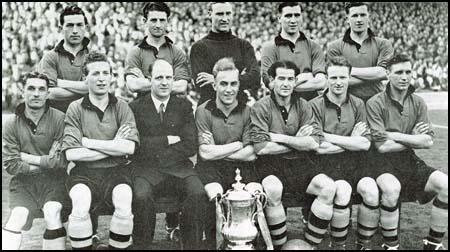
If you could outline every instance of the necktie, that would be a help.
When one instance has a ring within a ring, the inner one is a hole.
[[[160,120],[162,124],[164,117],[164,103],[161,103],[160,106],[159,110]]]

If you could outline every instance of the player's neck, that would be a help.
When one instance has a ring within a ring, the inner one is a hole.
[[[368,38],[368,30],[366,30],[362,32],[355,32],[352,30],[351,29],[350,35],[351,39],[360,44],[362,44],[363,41]]]
[[[148,44],[157,48],[158,48],[165,43],[165,36],[157,37],[155,37],[151,35],[148,35],[146,39],[147,44]]]
[[[89,94],[89,99],[91,103],[102,111],[106,111],[105,110],[109,102],[109,97],[108,93],[107,93],[103,95],[97,95],[90,93]]]
[[[404,100],[406,97],[408,91],[406,90],[399,90],[395,88],[391,85],[389,85],[390,87],[390,94],[393,100],[394,100],[400,103],[401,104],[403,104]]]
[[[34,124],[37,125],[43,115],[45,111],[45,106],[41,108],[35,109],[29,108],[31,107],[26,106],[24,111],[25,117],[33,121]]]
[[[284,39],[288,40],[295,44],[295,43],[299,37],[300,35],[300,33],[298,32],[291,34],[286,33],[283,29],[280,34],[280,36]]]
[[[281,106],[282,106],[286,108],[290,108],[292,96],[291,95],[284,97],[278,96],[280,95],[275,94],[275,98],[278,105]]]
[[[81,43],[76,45],[72,45],[68,43],[65,41],[63,45],[64,49],[75,56],[77,55],[77,53],[83,49],[83,44]]]
[[[216,105],[219,110],[220,110],[228,117],[236,106],[238,105],[238,101],[236,99],[232,104],[228,105],[224,104],[220,101],[219,97],[216,97]]]
[[[345,102],[346,96],[344,94],[340,95],[333,94],[333,93],[329,91],[329,92],[326,93],[326,95],[330,101],[339,106],[343,106],[341,105]]]

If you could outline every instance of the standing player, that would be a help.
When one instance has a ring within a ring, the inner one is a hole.
[[[66,232],[61,221],[61,211],[64,203],[68,203],[63,181],[66,176],[65,168],[66,162],[60,151],[61,142],[64,130],[64,113],[50,107],[46,103],[48,92],[49,81],[47,77],[36,72],[25,75],[24,96],[25,102],[19,105],[16,110],[16,115],[10,120],[6,122],[3,134],[3,144],[2,155],[3,165],[7,172],[13,176],[10,185],[10,206],[12,210],[7,222],[2,231],[2,250],[19,250],[22,236],[21,231],[30,229],[34,218],[42,209],[47,228],[44,233],[43,249],[64,250]]]
[[[251,110],[251,133],[250,137],[256,153],[259,157],[255,162],[256,169],[260,178],[264,178],[262,184],[267,194],[268,204],[265,209],[266,216],[273,242],[274,247],[281,247],[286,241],[286,215],[281,201],[283,190],[285,184],[287,192],[303,197],[306,190],[306,186],[311,179],[310,175],[317,169],[307,152],[314,151],[318,149],[322,134],[315,121],[311,107],[303,98],[298,97],[298,93],[293,93],[296,77],[300,71],[292,61],[277,61],[269,68],[268,73],[273,83],[273,89],[272,94],[261,99],[255,103]],[[334,186],[334,184],[329,184],[325,186]]]
[[[133,217],[131,209],[132,198],[131,181],[126,157],[134,153],[136,143],[139,143],[139,138],[132,112],[126,103],[107,93],[111,83],[111,67],[105,55],[93,52],[87,56],[83,70],[86,77],[86,83],[89,90],[89,94],[71,103],[66,114],[63,147],[67,160],[75,162],[76,166],[71,170],[66,186],[72,201],[72,211],[69,217],[68,231],[73,249],[91,249],[92,243],[92,225],[89,213],[104,203],[110,208],[115,208],[110,224],[109,247],[124,249],[130,245],[130,239],[133,228]]]
[[[246,102],[245,97],[239,89],[239,72],[231,58],[225,58],[219,60],[215,65],[213,69],[213,73],[215,80],[213,87],[216,92],[216,98],[209,100],[198,107],[196,113],[196,124],[198,132],[199,148],[199,158],[195,168],[206,188],[212,185],[209,183],[218,182],[226,190],[234,183],[235,171],[237,167],[241,170],[241,174],[245,181],[254,182],[256,177],[253,162],[256,158],[254,151],[249,139],[250,127],[250,107],[246,106]],[[216,249],[215,238],[216,231],[215,220],[215,204],[209,204],[206,220],[206,236],[209,249]]]
[[[65,113],[70,103],[88,93],[88,88],[82,80],[83,76],[82,68],[88,51],[88,45],[90,41],[85,35],[88,24],[85,14],[79,7],[72,5],[64,9],[60,16],[60,27],[65,38],[57,44],[55,48],[44,55],[37,67],[37,71],[46,75],[50,80],[49,96],[50,106],[58,109]]]
[[[249,89],[255,92],[260,86],[260,70],[255,55],[254,49],[248,41],[234,36],[231,32],[231,28],[234,13],[232,4],[229,2],[213,2],[208,4],[208,12],[211,19],[211,30],[209,34],[192,45],[190,55],[190,59],[192,74],[192,78],[196,86],[200,91],[200,99],[199,104],[214,97],[215,92],[213,88],[214,78],[212,71],[215,64],[219,59],[227,57],[232,57],[240,74],[239,77],[241,90]]]
[[[388,64],[388,73],[389,81],[385,92],[376,95],[367,102],[367,112],[368,122],[372,132],[372,137],[376,148],[380,154],[374,158],[374,167],[390,172],[400,180],[401,186],[401,199],[417,200],[422,204],[431,201],[434,197],[431,213],[431,220],[429,234],[424,240],[424,250],[437,250],[442,247],[442,240],[448,227],[448,175],[436,169],[429,166],[414,153],[414,149],[430,148],[433,144],[433,133],[427,113],[427,106],[422,98],[414,94],[414,89],[411,85],[412,69],[412,62],[407,55],[400,54],[393,57]],[[398,218],[398,201],[390,200],[395,207],[395,219],[390,223],[389,230],[382,229],[386,232],[390,232],[390,236],[397,238]],[[385,244],[391,247],[398,247],[398,238],[393,244]],[[372,167],[372,171],[377,170]]]
[[[149,67],[153,64],[156,59],[163,59],[167,61],[173,66],[175,74],[174,73],[173,93],[179,94],[187,92],[187,84],[190,78],[187,59],[185,53],[179,48],[173,45],[173,43],[166,33],[169,18],[171,11],[169,7],[163,2],[153,2],[151,3],[146,3],[143,9],[143,14],[147,27],[147,35],[140,44],[132,48],[128,53],[126,61],[126,68],[125,77],[128,89],[132,92],[144,93],[150,91],[151,87],[150,81],[146,77],[150,76]]]
[[[304,33],[300,31],[301,13],[301,6],[296,2],[284,2],[278,5],[278,11],[279,15],[278,20],[281,25],[281,33],[272,41],[268,41],[263,45],[261,57],[261,74],[265,85],[271,89],[270,79],[268,73],[268,69],[274,62],[282,60],[288,60],[294,62],[300,70],[300,74],[296,75],[295,91],[300,92],[300,96],[305,99],[309,100],[317,96],[317,91],[324,89],[326,85],[325,68],[325,57],[321,48],[317,43],[306,37]]]
[[[151,69],[151,92],[133,101],[130,106],[137,120],[137,126],[141,134],[141,145],[133,160],[134,202],[133,206],[135,217],[135,228],[133,238],[136,249],[149,249],[153,236],[156,221],[155,204],[155,198],[162,192],[170,190],[175,191],[182,201],[180,227],[182,243],[185,249],[200,249],[200,243],[202,238],[203,226],[204,203],[207,199],[203,186],[193,167],[189,157],[194,156],[197,150],[196,131],[192,108],[188,101],[171,95],[174,74],[172,66],[165,60],[159,59],[154,62]]]
[[[357,2],[348,2],[345,6],[347,17],[347,21],[351,27],[345,33],[343,37],[330,43],[327,52],[328,57],[338,56],[342,56],[348,60],[352,66],[351,78],[349,82],[349,92],[354,95],[360,98],[365,102],[374,95],[382,91],[384,87],[381,81],[387,79],[386,72],[386,67],[388,60],[393,56],[393,48],[389,40],[375,36],[375,35],[369,27],[369,12],[367,3]]]

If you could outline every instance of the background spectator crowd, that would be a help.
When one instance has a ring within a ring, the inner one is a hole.
[[[370,3],[370,12],[371,28],[377,35],[391,40],[395,50],[407,51],[414,60],[414,84],[418,89],[447,90],[448,76],[448,2],[434,3],[380,3]],[[21,99],[21,76],[34,68],[45,52],[52,49],[62,38],[58,27],[60,14],[63,8],[72,3],[46,2],[2,2],[2,110],[4,104],[10,109]],[[115,80],[114,85],[116,96],[128,98],[133,96],[126,88],[123,77],[125,60],[128,50],[143,39],[146,31],[142,14],[143,3],[111,2],[82,2],[77,3],[86,13],[89,23],[88,36],[91,40],[91,49],[106,53],[112,62]],[[274,38],[280,29],[277,19],[277,3],[269,2],[240,2],[235,4],[234,24],[232,30],[234,34],[251,42],[255,49],[257,60],[260,60],[261,47],[264,42]],[[320,44],[325,52],[329,43],[335,39],[342,37],[348,26],[345,21],[344,3],[310,2],[302,4],[302,31]],[[188,54],[193,43],[207,34],[210,28],[207,12],[207,3],[168,2],[172,12],[168,27],[169,37]],[[189,94],[195,99],[196,92],[192,89]]]

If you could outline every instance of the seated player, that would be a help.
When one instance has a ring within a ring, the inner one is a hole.
[[[287,61],[277,61],[267,70],[273,86],[272,94],[257,101],[251,109],[251,129],[250,138],[254,146],[255,151],[258,156],[255,165],[259,178],[263,178],[262,183],[268,198],[268,204],[265,209],[265,214],[275,248],[279,248],[287,242],[286,231],[286,214],[281,201],[284,184],[287,192],[303,197],[307,185],[311,179],[312,172],[317,168],[307,151],[317,151],[322,134],[314,119],[313,113],[309,104],[296,93],[293,93],[295,85],[296,76],[299,74],[299,70],[293,62]]]
[[[427,113],[427,106],[422,98],[414,94],[415,89],[411,86],[412,68],[412,61],[406,54],[398,54],[392,58],[388,64],[388,75],[389,81],[385,91],[372,97],[367,103],[367,117],[373,140],[378,153],[373,159],[374,163],[371,170],[375,172],[375,166],[379,167],[377,172],[383,171],[392,173],[400,182],[401,186],[400,200],[417,200],[422,204],[433,201],[429,234],[424,240],[424,250],[437,250],[443,247],[442,240],[448,227],[448,175],[436,169],[429,166],[415,154],[414,149],[430,148],[433,144],[433,133]],[[390,226],[383,226],[383,218],[381,222],[385,238],[385,248],[398,248],[397,230],[398,226],[398,198],[384,199],[382,196],[382,204],[388,203],[392,205],[388,211],[391,216]],[[398,188],[388,190],[399,190]]]
[[[335,249],[344,249],[350,222],[350,201],[352,193],[352,186],[356,185],[354,173],[358,168],[358,157],[362,151],[367,151],[370,146],[370,132],[366,124],[366,114],[364,102],[360,99],[348,93],[349,80],[352,67],[345,58],[341,57],[329,58],[326,66],[328,87],[324,94],[310,101],[315,118],[324,135],[324,140],[317,151],[316,161],[319,165],[318,175],[313,178],[307,189],[307,193],[317,196],[312,206],[313,213],[321,214],[323,220],[316,225],[322,225],[320,230],[311,223],[307,223],[307,229],[305,233],[306,239],[310,244],[316,246],[321,242],[329,220],[331,216],[331,232],[332,244]],[[318,201],[325,205],[318,210]],[[326,187],[334,182],[335,188]]]
[[[110,224],[109,247],[115,249],[126,249],[130,244],[130,239],[133,228],[133,217],[131,209],[132,195],[130,172],[126,156],[134,153],[136,143],[140,143],[133,114],[127,103],[108,93],[111,82],[111,67],[105,55],[93,52],[87,56],[83,69],[90,94],[71,103],[66,114],[63,146],[67,159],[75,163],[66,184],[72,203],[72,211],[69,217],[68,231],[73,249],[90,249],[92,245],[92,225],[90,213],[105,203],[109,208],[115,208]]]
[[[49,80],[45,75],[33,72],[26,75],[24,86],[24,103],[18,105],[15,115],[5,123],[3,134],[3,143],[2,156],[3,166],[7,172],[13,176],[10,182],[10,207],[12,211],[2,231],[2,250],[19,250],[22,237],[21,231],[30,229],[34,216],[43,210],[46,228],[44,233],[43,250],[64,250],[66,233],[61,220],[61,213],[63,206],[69,204],[64,185],[66,175],[65,168],[67,164],[60,150],[64,129],[64,113],[49,107],[47,101]]]

